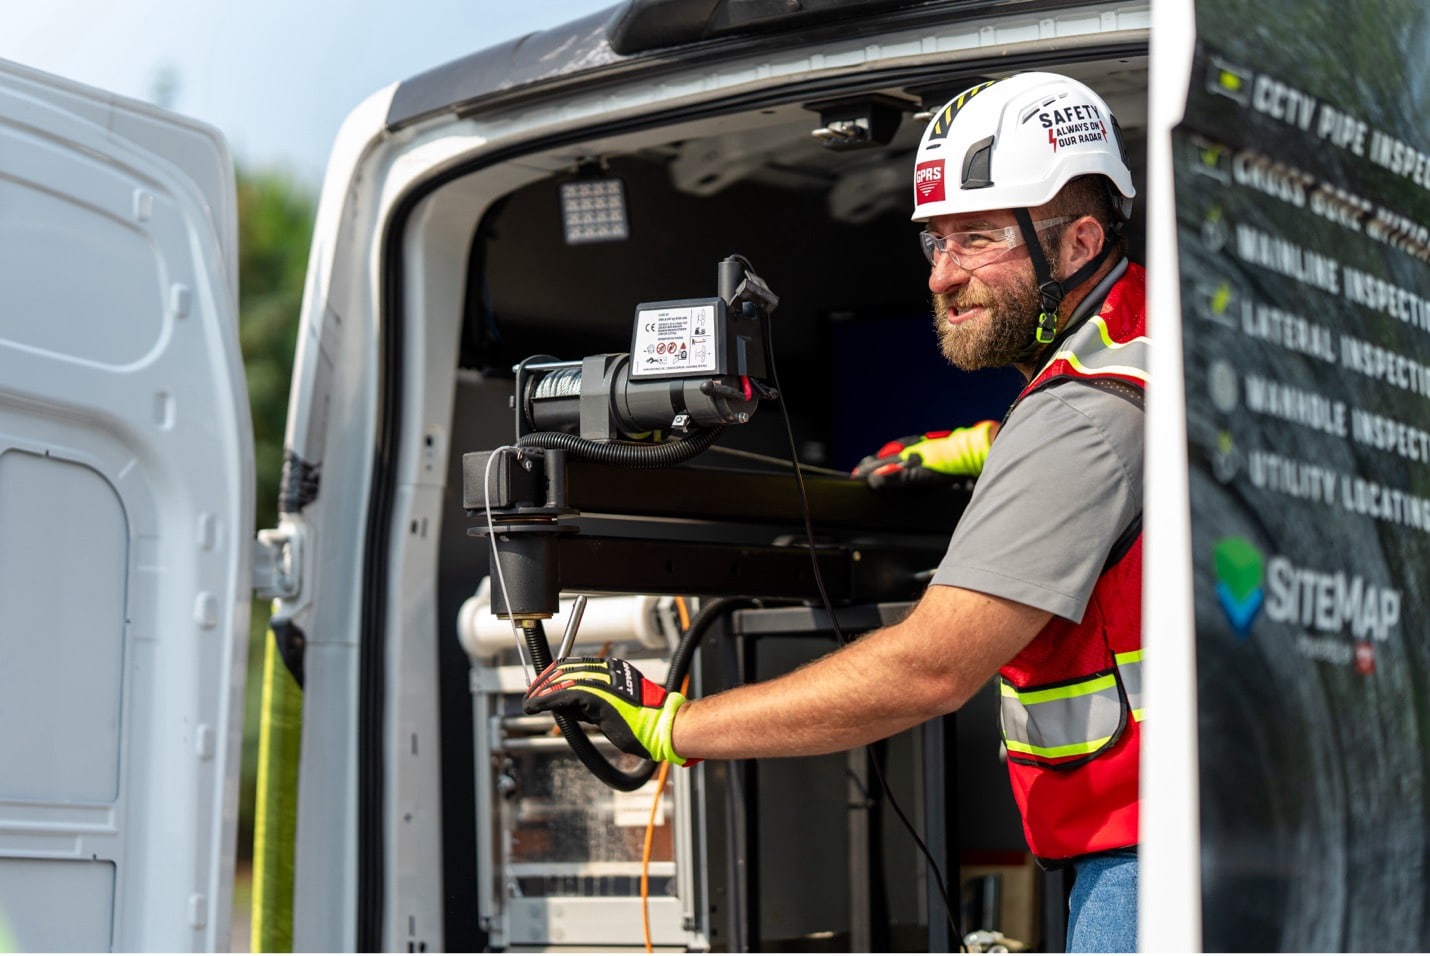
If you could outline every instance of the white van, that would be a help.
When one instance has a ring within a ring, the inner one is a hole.
[[[698,950],[947,948],[976,928],[1056,950],[1061,899],[1022,846],[988,709],[896,738],[883,752],[893,797],[880,792],[863,753],[757,766],[708,764],[626,793],[598,782],[517,705],[526,672],[511,628],[487,610],[492,593],[481,453],[509,445],[537,414],[531,376],[634,350],[638,307],[716,297],[732,254],[778,297],[759,303],[776,368],[753,368],[766,392],[730,397],[718,446],[690,465],[650,469],[571,462],[558,547],[561,593],[593,596],[578,641],[613,645],[661,677],[686,615],[729,595],[751,597],[701,646],[693,674],[702,691],[778,672],[833,646],[810,567],[786,424],[801,462],[829,587],[851,632],[900,613],[941,553],[965,493],[898,507],[838,475],[889,437],[999,415],[1017,383],[943,368],[929,333],[925,267],[908,218],[912,156],[929,112],[972,83],[1035,67],[1065,72],[1098,89],[1118,116],[1137,173],[1133,257],[1145,260],[1150,2],[781,2],[631,0],[567,25],[485,50],[381,90],[353,109],[336,140],[318,208],[292,382],[280,527],[254,533],[252,444],[236,325],[238,276],[233,168],[221,135],[204,125],[13,64],[0,64],[0,903],[10,941],[20,949],[209,951],[229,947],[246,650],[251,592],[273,598],[277,661],[264,756],[257,946],[326,951],[641,948],[645,928],[655,947]],[[963,857],[969,905],[947,915],[928,865]],[[670,421],[636,418],[653,431],[679,431],[687,398],[669,397]],[[895,817],[894,796],[930,845],[926,858]],[[658,817],[652,864],[640,864],[646,816]],[[589,406],[543,419],[585,431]]]

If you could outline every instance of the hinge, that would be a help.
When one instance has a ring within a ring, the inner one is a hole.
[[[302,537],[300,529],[286,523],[279,528],[259,530],[254,543],[253,562],[253,590],[258,597],[264,599],[293,599],[301,591]]]

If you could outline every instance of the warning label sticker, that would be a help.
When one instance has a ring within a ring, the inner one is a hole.
[[[635,334],[631,357],[631,375],[636,378],[679,375],[704,372],[712,373],[716,370],[717,358],[713,339],[715,314],[713,305],[703,305],[642,309],[637,314]]]

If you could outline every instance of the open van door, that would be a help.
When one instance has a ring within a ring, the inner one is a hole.
[[[254,473],[251,428],[237,336],[236,200],[231,159],[217,131],[152,108],[0,61],[0,949],[195,951],[228,947],[250,592]]]

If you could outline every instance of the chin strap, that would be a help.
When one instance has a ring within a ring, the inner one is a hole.
[[[1033,339],[1018,357],[1019,362],[1030,362],[1055,342],[1059,335],[1059,309],[1068,289],[1075,288],[1092,276],[1108,257],[1109,251],[1105,242],[1097,254],[1071,276],[1062,281],[1055,279],[1050,266],[1043,252],[1039,236],[1034,228],[1030,212],[1027,208],[1017,207],[1013,211],[1031,258],[1042,305]]]

